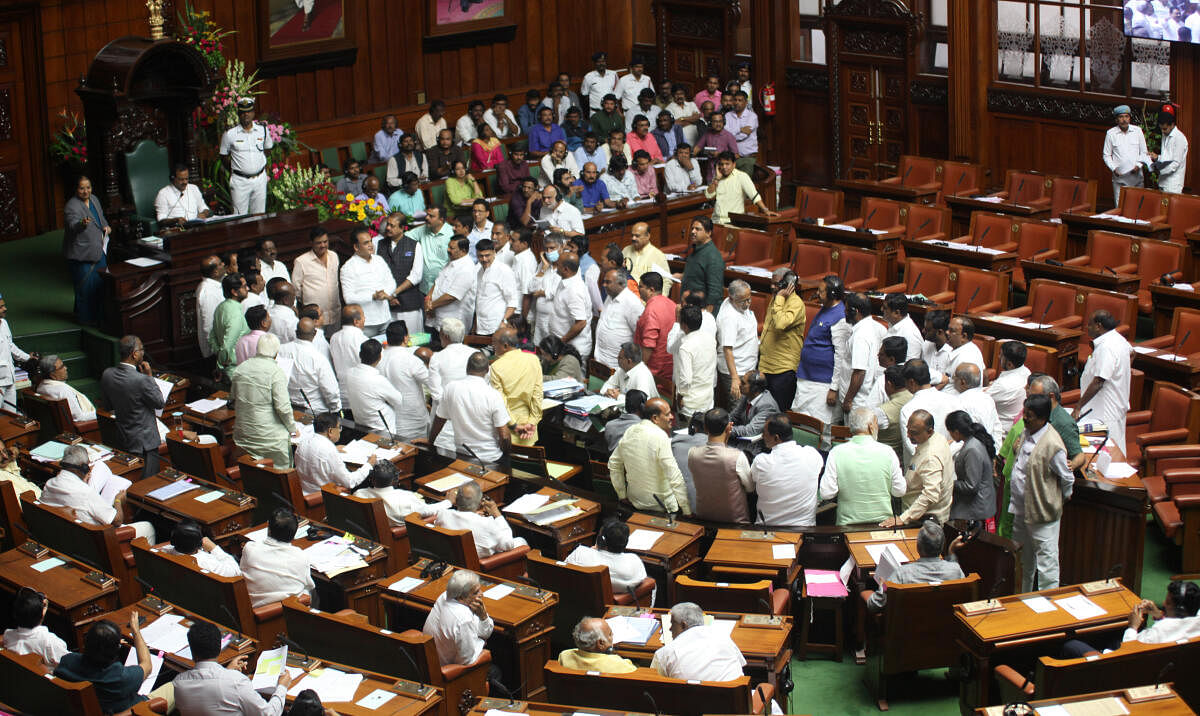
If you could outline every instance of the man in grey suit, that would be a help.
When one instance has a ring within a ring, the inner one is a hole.
[[[748,438],[761,435],[766,424],[770,417],[781,412],[773,396],[768,389],[768,384],[764,375],[759,370],[749,370],[741,379],[741,397],[731,414],[733,423],[732,436],[742,438]]]
[[[114,414],[121,443],[119,447],[142,458],[144,462],[142,477],[154,476],[159,470],[159,446],[162,442],[155,411],[164,408],[164,398],[151,373],[149,363],[144,360],[143,342],[136,336],[128,335],[121,338],[118,345],[121,362],[103,372],[101,379],[101,393]]]

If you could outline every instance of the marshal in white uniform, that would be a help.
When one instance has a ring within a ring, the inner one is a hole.
[[[227,130],[222,137],[219,150],[222,156],[230,155],[232,175],[230,179],[230,191],[235,214],[265,213],[268,178],[266,173],[267,163],[266,150],[273,148],[274,144],[266,127],[262,124],[252,123],[248,130],[240,124]],[[244,98],[238,102],[239,115],[249,112],[253,119],[254,99]]]

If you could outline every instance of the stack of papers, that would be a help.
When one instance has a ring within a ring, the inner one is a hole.
[[[165,403],[171,391],[174,387],[174,384],[168,381],[155,377],[154,380],[162,396]],[[163,412],[162,409],[156,409],[155,413],[157,417],[161,417]]]
[[[937,243],[953,249],[995,255],[1004,253],[1003,251],[989,247],[975,245],[941,241],[936,239],[924,240],[924,243]]]
[[[361,673],[349,673],[331,668],[321,668],[310,672],[292,686],[288,692],[289,696],[295,696],[305,689],[311,689],[315,691],[322,702],[326,704],[336,702],[352,702],[355,694],[364,677]]]
[[[1111,462],[1103,472],[1104,476],[1111,479],[1124,479],[1132,476],[1137,473],[1137,469],[1124,462]]]
[[[151,670],[139,688],[137,693],[144,696],[148,696],[158,678],[163,661],[162,657],[152,651],[150,654],[151,666]],[[136,666],[138,663],[136,649],[130,649],[125,664],[127,666]]]
[[[192,482],[190,478],[184,478],[164,486],[151,491],[147,495],[149,498],[160,501],[165,501],[189,491],[199,489],[200,486]]]
[[[186,404],[187,408],[198,414],[205,414],[224,407],[227,405],[227,401],[223,399],[200,399]]]
[[[659,621],[651,618],[620,616],[613,616],[605,620],[612,631],[614,644],[621,643],[646,644],[659,627]]]
[[[659,531],[640,529],[635,529],[628,538],[627,549],[645,551],[651,549],[658,540],[662,537],[664,533]]]
[[[1114,221],[1121,223],[1140,224],[1149,224],[1150,222],[1143,220],[1130,218],[1117,214],[1099,213],[1101,214],[1095,214],[1090,218],[1099,218]]]
[[[128,259],[124,262],[139,267],[148,267],[158,265],[162,263],[162,261],[145,257],[137,257],[130,259]],[[159,247],[161,248],[161,241],[160,239]]]
[[[545,398],[560,399],[569,396],[584,390],[586,386],[572,378],[564,378],[550,381],[543,382],[543,392]]]
[[[366,567],[367,563],[363,559],[364,551],[348,540],[340,536],[335,536],[308,547],[303,550],[312,568],[316,569],[331,577],[344,572],[361,567]]]
[[[457,472],[454,472],[449,475],[427,483],[425,487],[435,491],[443,493],[472,481],[472,478]]]
[[[1001,203],[1005,201],[1004,197],[994,196],[975,196],[977,197],[972,197],[974,200],[983,202],[992,203]]]
[[[264,651],[260,654],[252,680],[252,687],[256,690],[262,692],[270,692],[274,690],[278,682],[279,676],[285,666],[288,648],[284,646],[276,649]]]
[[[179,623],[185,618],[181,615],[175,614],[167,614],[159,617],[141,629],[143,638],[150,649],[176,654],[188,647],[187,633],[188,629]]]
[[[343,462],[361,464],[366,463],[373,454],[379,460],[392,460],[400,454],[400,449],[389,449],[381,448],[376,444],[364,439],[358,439],[340,447],[340,452]]]
[[[618,406],[623,405],[623,402],[603,395],[587,395],[564,403],[564,411],[568,413],[583,417],[589,416],[593,412],[598,412],[613,406]]]
[[[1107,614],[1106,610],[1101,607],[1083,595],[1081,594],[1067,598],[1055,600],[1056,605],[1066,611],[1077,620],[1081,621],[1098,617]]]
[[[727,267],[732,271],[763,277],[770,277],[773,273],[768,269],[763,267],[735,265]]]
[[[867,544],[866,548],[869,554],[878,566],[884,552],[888,553],[897,564],[902,564],[908,562],[909,560],[895,543],[878,543],[876,544]]]
[[[47,463],[57,461],[61,459],[68,445],[65,443],[54,441],[43,443],[30,451],[30,456],[36,461],[42,463]]]
[[[524,515],[529,514],[538,510],[545,506],[549,499],[548,495],[536,493],[529,493],[513,501],[504,507],[502,511],[510,513]]]

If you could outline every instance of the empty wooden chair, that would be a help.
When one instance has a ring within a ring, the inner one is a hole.
[[[910,240],[945,240],[950,229],[952,214],[950,208],[918,204],[907,204],[905,210],[901,217],[905,224],[905,233],[904,238]]]
[[[1049,206],[1051,202],[1050,191],[1052,184],[1051,178],[1037,172],[1009,169],[1006,173],[1004,190],[993,195],[1003,197],[1007,202],[1041,209]]]
[[[981,193],[982,187],[983,171],[981,165],[962,162],[944,161],[942,165],[942,184],[935,203],[944,204],[944,197],[953,195],[964,196],[969,196]]]
[[[1050,259],[1058,259],[1065,255],[1066,249],[1067,234],[1065,225],[1055,222],[1026,220],[1017,223],[1016,240],[1016,252],[1019,260],[1044,261]],[[1022,268],[1019,261],[1013,271],[1013,283],[1019,290],[1025,290],[1026,284]]]
[[[791,591],[787,588],[774,588],[769,579],[746,583],[734,583],[697,580],[685,574],[678,574],[674,580],[675,602],[687,601],[696,603],[705,611],[781,615],[791,614]]]
[[[581,466],[553,460],[548,460],[545,453],[545,448],[538,446],[525,446],[513,444],[510,448],[510,455],[512,474],[519,477],[550,479],[567,482],[579,475],[583,471]],[[673,400],[673,392],[671,398],[663,397],[668,400]]]
[[[525,572],[526,556],[530,549],[527,544],[486,557],[479,557],[472,534],[469,530],[452,530],[428,523],[414,513],[405,519],[410,545],[410,554],[431,557],[480,573],[486,573],[500,578],[513,579],[521,577]]]
[[[1157,445],[1145,447],[1142,452],[1142,467],[1141,472],[1143,484],[1147,491],[1147,496],[1152,503],[1166,499],[1168,493],[1163,475],[1169,470],[1200,469],[1200,445],[1185,445]]]
[[[801,187],[796,198],[796,220],[821,219],[827,224],[837,223],[844,214],[844,195],[840,190],[836,190],[805,186]]]
[[[227,468],[224,454],[221,445],[212,443],[202,443],[177,437],[173,431],[168,433],[166,440],[172,466],[179,471],[194,475],[218,484],[228,484],[240,488],[240,467],[236,465]]]
[[[1039,323],[1052,323],[1066,327],[1079,327],[1081,321],[1076,314],[1075,299],[1077,287],[1070,284],[1044,279],[1035,279],[1029,282],[1029,295],[1026,305],[1005,311],[1000,315],[1013,316]]]
[[[899,292],[910,294],[921,294],[935,303],[950,303],[956,298],[952,284],[956,279],[951,277],[960,267],[928,259],[911,258],[906,261],[905,282],[880,289],[884,294]]]
[[[882,180],[881,183],[888,184],[894,184],[905,187],[933,189],[941,185],[942,164],[941,160],[911,155],[902,155],[899,160],[896,176]]]
[[[1168,199],[1164,222],[1170,225],[1170,240],[1186,245],[1186,236],[1200,230],[1200,197],[1188,194],[1170,194]]]
[[[1116,273],[1133,273],[1137,271],[1137,263],[1134,248],[1136,241],[1135,236],[1102,230],[1093,230],[1088,232],[1085,253],[1063,261],[1067,265],[1088,267],[1096,269],[1109,269]]]
[[[1168,382],[1159,381],[1154,383],[1148,409],[1129,412],[1126,419],[1126,463],[1140,467],[1142,451],[1148,446],[1193,443],[1200,441],[1200,395]]]
[[[832,254],[841,248],[826,242],[803,239],[798,239],[793,242],[791,268],[801,280],[817,280],[834,272]]]
[[[1050,218],[1058,218],[1066,212],[1091,214],[1095,212],[1097,188],[1097,181],[1081,179],[1074,177],[1065,177],[1057,176],[1051,178],[1052,186],[1050,192],[1051,199],[1050,208]]]
[[[1137,295],[1139,312],[1143,315],[1150,315],[1153,311],[1153,303],[1150,292],[1150,286],[1161,281],[1162,277],[1167,274],[1178,274],[1185,266],[1187,246],[1173,241],[1162,241],[1143,237],[1135,243],[1138,266],[1137,271],[1141,278]]]
[[[888,232],[902,232],[905,228],[905,212],[906,206],[903,202],[877,197],[867,196],[862,199],[858,218],[847,220],[841,223],[850,226],[859,227]]]
[[[1018,245],[1016,240],[1020,227],[1020,221],[1011,215],[976,211],[971,214],[969,232],[965,235],[954,238],[952,242],[986,247],[1005,252],[1014,251]]]
[[[1180,307],[1173,312],[1170,332],[1142,342],[1137,345],[1143,347],[1156,348],[1187,356],[1200,351],[1200,309]]]
[[[0,552],[6,551],[24,543],[30,531],[24,522],[21,510],[21,504],[14,485],[10,480],[0,481]]]
[[[743,229],[736,231],[737,236],[732,259],[729,265],[734,266],[746,266],[767,267],[779,263],[779,259],[781,244],[774,235],[759,231]]]
[[[294,468],[284,470],[275,467],[272,460],[256,458],[247,454],[239,457],[237,466],[242,484],[241,488],[245,493],[255,497],[257,501],[253,517],[255,523],[266,522],[275,509],[281,506],[288,506],[301,516],[320,521],[326,516],[322,492],[304,494],[299,476]]]
[[[848,290],[858,292],[875,290],[886,278],[885,258],[880,251],[856,247],[840,247],[835,250],[836,274],[842,278],[844,287]]]
[[[957,270],[957,281],[955,289],[954,313],[972,313],[999,312],[1007,309],[1009,301],[1009,275],[1004,273],[960,266]]]
[[[1153,223],[1163,223],[1166,219],[1166,215],[1169,204],[1169,195],[1156,190],[1137,187],[1122,187],[1119,200],[1118,206],[1113,209],[1102,213],[1119,215],[1127,218],[1136,219]]]

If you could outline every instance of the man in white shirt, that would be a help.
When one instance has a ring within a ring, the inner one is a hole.
[[[156,218],[160,227],[176,225],[181,226],[187,222],[212,215],[197,186],[189,183],[190,172],[185,165],[176,165],[173,170],[171,182],[157,193],[155,200]]]
[[[521,131],[520,125],[513,113],[508,107],[508,97],[504,94],[496,94],[492,100],[492,106],[483,113],[483,121],[492,127],[498,139],[503,139],[519,135]]]
[[[331,364],[313,342],[318,332],[315,320],[306,317],[298,320],[295,341],[281,345],[279,357],[292,360],[292,370],[289,382],[289,393],[290,401],[295,407],[315,413],[340,412],[342,407],[338,383]]]
[[[466,377],[444,386],[428,441],[434,444],[446,421],[450,422],[454,432],[455,450],[468,454],[462,446],[471,450],[478,459],[489,465],[500,464],[506,457],[511,441],[508,410],[503,396],[485,380],[489,369],[489,361],[483,352],[474,352],[467,361]]]
[[[473,261],[477,261],[477,244],[484,239],[492,239],[493,223],[490,219],[490,209],[487,200],[479,198],[472,201],[471,220],[467,237],[470,242],[470,256]]]
[[[644,65],[641,60],[634,58],[629,62],[629,73],[619,78],[614,92],[620,101],[623,110],[627,113],[637,106],[639,93],[644,89],[653,89],[652,79],[643,73]]]
[[[669,404],[659,397],[645,401],[640,422],[628,428],[607,461],[614,489],[620,498],[627,499],[637,509],[660,510],[659,499],[670,513],[691,514],[691,509],[683,476],[674,456],[669,438],[673,417]]]
[[[336,445],[342,434],[338,417],[335,413],[320,413],[315,416],[313,424],[314,434],[308,439],[301,441],[295,450],[295,468],[300,480],[302,492],[307,495],[320,492],[323,485],[331,483],[350,490],[361,484],[378,459],[373,453],[357,470],[349,471]]]
[[[1100,423],[1107,427],[1110,440],[1124,452],[1126,448],[1126,422],[1129,409],[1131,372],[1130,357],[1132,349],[1127,340],[1117,332],[1118,320],[1107,311],[1097,310],[1088,318],[1087,331],[1093,342],[1093,350],[1085,365],[1080,381],[1082,392],[1072,417],[1079,421],[1082,412],[1089,411],[1087,423]]]
[[[819,452],[810,446],[802,446],[794,442],[791,425],[785,415],[777,414],[768,420],[763,431],[763,440],[769,451],[758,455],[752,463],[749,486],[758,496],[757,508],[762,514],[766,524],[781,527],[806,527],[815,524],[818,483],[824,464]]]
[[[592,344],[591,322],[593,303],[587,287],[580,274],[578,260],[572,255],[566,255],[559,259],[556,271],[562,281],[554,295],[552,303],[552,313],[548,327],[551,335],[559,336],[562,340],[577,349],[585,365],[591,352]]]
[[[237,561],[209,538],[204,536],[200,525],[195,520],[188,518],[176,525],[172,531],[170,545],[162,548],[165,553],[192,557],[199,568],[223,577],[235,577],[242,574]]]
[[[270,280],[274,278],[282,278],[290,282],[291,277],[286,265],[283,261],[278,260],[278,252],[275,242],[267,237],[260,237],[256,242],[256,253],[259,259],[260,271],[265,282],[269,284]]]
[[[1131,126],[1131,108],[1127,105],[1123,104],[1114,108],[1113,113],[1117,125],[1108,130],[1105,136],[1102,155],[1103,161],[1112,174],[1112,182],[1114,203],[1119,205],[1120,189],[1125,186],[1140,187],[1144,185],[1142,166],[1150,162],[1144,134],[1140,127]]]
[[[535,290],[534,286],[539,268],[539,261],[531,247],[532,239],[532,230],[525,228],[511,231],[508,246],[513,252],[512,266],[518,292],[521,298],[519,313],[528,320],[532,309],[532,302],[528,296]]]
[[[690,681],[730,681],[741,678],[746,661],[740,650],[727,633],[718,627],[705,625],[705,614],[698,605],[690,602],[683,602],[673,606],[669,612],[672,641],[654,652],[651,667],[664,677]]]
[[[266,126],[255,122],[255,98],[243,97],[237,101],[238,124],[225,132],[220,140],[219,153],[222,157],[229,157],[230,181],[230,191],[234,214],[257,214],[265,212],[268,178],[266,174],[267,162],[265,151],[274,148],[274,143]]]
[[[902,467],[906,468],[910,463],[915,447],[906,429],[912,414],[918,410],[924,410],[932,416],[937,434],[948,440],[949,434],[945,426],[945,418],[951,412],[958,409],[955,396],[940,390],[930,384],[930,372],[926,363],[921,359],[907,361],[904,368],[905,386],[913,397],[900,409],[899,416],[903,446],[902,457]]]
[[[542,191],[542,200],[541,219],[547,221],[549,230],[558,232],[568,237],[585,234],[582,215],[579,209],[561,199],[558,187],[551,184],[546,186]]]
[[[270,317],[270,326],[268,330],[279,338],[281,344],[287,344],[296,340],[296,330],[299,318],[295,306],[295,290],[292,284],[282,277],[275,277],[268,285],[268,292],[271,302],[267,310]]]
[[[622,399],[625,394],[632,390],[640,390],[650,398],[659,397],[654,377],[642,359],[642,348],[630,340],[621,346],[618,357],[618,368],[603,385],[600,391],[602,395],[616,399]]]
[[[381,334],[391,318],[390,302],[397,287],[395,279],[386,261],[376,255],[371,233],[364,227],[353,231],[351,237],[354,247],[354,253],[341,268],[342,295],[347,304],[357,304],[362,308],[364,320],[363,332],[368,338]]]
[[[981,350],[973,341],[975,330],[973,320],[962,316],[956,316],[949,321],[947,333],[947,344],[951,346],[951,350],[947,358],[946,381],[942,388],[946,392],[953,395],[957,392],[952,379],[958,367],[966,363],[974,364],[979,370],[981,376],[986,373],[986,367]]]
[[[567,564],[589,567],[602,565],[608,567],[610,580],[614,594],[624,594],[637,587],[647,576],[645,565],[636,553],[626,551],[630,530],[626,523],[615,517],[605,519],[598,530],[595,546],[581,545],[571,552],[566,559]]]
[[[3,636],[3,647],[17,654],[37,654],[45,665],[52,669],[56,667],[61,657],[69,651],[66,643],[42,624],[49,602],[44,594],[28,586],[22,586],[16,593],[13,599],[12,621],[14,626],[5,630]]]
[[[994,400],[981,387],[981,375],[977,366],[971,363],[963,363],[955,370],[954,381],[957,394],[958,408],[968,413],[974,421],[984,426],[992,436],[994,447],[1003,443],[1008,426],[1001,426]]]
[[[609,198],[620,208],[627,206],[629,202],[637,200],[639,194],[634,175],[629,169],[629,162],[621,153],[609,158],[606,172],[601,177],[609,193]]]
[[[465,328],[461,320],[449,317],[443,324],[441,332],[442,349],[434,353],[429,362],[429,379],[427,387],[429,391],[433,408],[430,414],[436,414],[436,409],[443,396],[443,387],[466,377],[468,360],[478,349],[464,344]],[[434,443],[440,453],[449,456],[455,455],[457,450],[452,424],[447,423],[438,438]]]
[[[921,358],[927,364],[932,384],[939,387],[943,386],[948,378],[949,355],[952,349],[947,340],[950,316],[950,312],[945,310],[931,311],[926,314],[923,332],[925,338]]]
[[[428,437],[430,418],[423,388],[430,383],[430,372],[424,361],[417,357],[413,348],[407,345],[408,330],[402,321],[394,321],[387,328],[387,344],[377,369],[400,394],[404,409],[396,412],[396,422],[392,427],[397,439],[407,442]]]
[[[494,622],[488,614],[480,585],[479,577],[473,572],[457,568],[447,583],[446,592],[439,596],[426,619],[423,629],[424,634],[432,636],[442,665],[469,665],[478,660],[494,628]]]
[[[403,396],[381,372],[378,367],[382,356],[382,346],[376,339],[369,339],[360,346],[360,363],[352,368],[346,382],[349,406],[357,426],[392,436],[397,425],[397,416],[403,409]]]
[[[268,523],[268,535],[260,541],[250,541],[244,546],[240,564],[245,580],[252,606],[256,608],[277,602],[294,595],[307,595],[311,598],[315,587],[308,558],[301,549],[291,543],[295,537],[298,526],[297,517],[290,507],[279,507],[274,510]]]
[[[603,51],[592,54],[592,60],[594,69],[585,74],[582,80],[580,91],[581,99],[585,100],[588,106],[585,108],[589,114],[600,110],[605,94],[616,93],[618,81],[618,73],[607,69],[607,54]]]
[[[1176,128],[1175,114],[1168,104],[1158,115],[1158,123],[1161,135],[1161,142],[1159,152],[1149,152],[1148,155],[1158,173],[1158,186],[1161,191],[1169,193],[1181,193],[1183,189],[1187,162],[1188,142],[1184,134]]]
[[[371,468],[366,480],[369,486],[360,488],[353,493],[355,497],[367,499],[378,499],[382,501],[390,523],[396,526],[404,526],[406,516],[415,512],[423,518],[430,518],[450,507],[450,503],[444,500],[433,504],[428,503],[417,493],[397,487],[398,471],[394,464],[389,461],[378,462]]]
[[[618,352],[623,344],[632,340],[636,329],[637,321],[644,309],[644,305],[637,293],[628,287],[628,278],[622,269],[611,269],[604,274],[605,299],[596,328],[595,359],[608,367],[615,369],[619,367]]]
[[[705,188],[700,171],[699,163],[692,158],[691,146],[686,143],[681,143],[676,146],[674,157],[667,161],[664,171],[667,193],[680,193],[693,191]]]
[[[339,384],[341,404],[345,407],[349,405],[347,382],[352,369],[360,362],[359,351],[361,345],[368,339],[362,329],[364,324],[362,308],[356,304],[348,304],[341,309],[341,328],[330,340],[331,361]]]
[[[187,639],[195,665],[173,679],[175,707],[181,716],[281,716],[286,706],[286,693],[292,682],[288,669],[281,669],[277,682],[266,701],[260,693],[253,688],[250,678],[242,672],[247,668],[247,655],[236,656],[225,668],[216,661],[222,649],[221,630],[216,624],[196,618],[188,630]]]
[[[886,334],[884,326],[874,319],[870,301],[861,293],[850,293],[845,298],[845,319],[851,326],[846,359],[839,364],[840,370],[834,374],[834,386],[838,393],[843,413],[848,414],[854,407],[868,407],[876,382],[882,378],[882,368],[879,362],[880,347]]]
[[[40,500],[45,506],[66,508],[73,512],[76,519],[98,526],[120,527],[125,521],[124,507],[125,495],[123,489],[111,503],[101,496],[98,491],[89,484],[90,470],[87,450],[82,445],[70,445],[64,452],[59,462],[60,472],[48,480],[43,488]],[[136,537],[145,537],[151,545],[157,542],[154,527],[148,522],[136,522],[129,525],[134,528]]]
[[[511,527],[494,502],[483,494],[480,485],[473,480],[459,487],[453,501],[454,508],[441,511],[436,515],[436,523],[447,530],[471,530],[478,557],[483,558],[528,545],[523,538],[513,536]]]
[[[713,379],[717,366],[717,349],[715,335],[702,329],[704,316],[712,315],[698,306],[689,305],[681,307],[679,321],[683,334],[674,352],[673,371],[672,375],[679,401],[679,415],[681,422],[688,422],[694,414],[704,412],[712,408],[714,402]]]
[[[715,398],[716,405],[731,410],[735,402],[741,397],[740,376],[757,366],[759,349],[758,326],[757,319],[750,309],[751,297],[750,285],[741,280],[734,280],[729,284],[728,297],[717,312],[718,346],[722,352],[717,362],[718,379]]]
[[[1005,433],[1021,416],[1026,395],[1026,385],[1031,372],[1025,365],[1028,348],[1019,341],[1011,340],[1001,344],[1000,357],[1000,372],[984,391],[994,400],[998,418]]]
[[[888,325],[886,336],[899,336],[905,339],[907,344],[906,356],[905,361],[922,357],[925,341],[920,329],[916,325],[909,314],[907,297],[902,293],[894,293],[886,295],[882,307],[881,314]]]
[[[433,325],[440,327],[445,319],[453,317],[462,320],[465,326],[472,324],[477,274],[477,266],[469,255],[470,243],[466,237],[457,236],[449,239],[448,250],[450,260],[440,271],[425,302],[425,309]]]
[[[491,336],[520,309],[523,294],[518,289],[516,276],[512,268],[498,259],[492,239],[483,239],[476,247],[479,264],[477,276],[475,316],[475,335]]]
[[[478,126],[482,123],[485,110],[485,105],[480,100],[473,100],[468,104],[467,113],[457,120],[455,127],[455,144],[469,148],[471,142],[478,137]]]
[[[36,393],[54,400],[66,400],[72,420],[77,424],[96,420],[96,410],[94,404],[82,393],[67,383],[68,369],[58,355],[50,354],[41,357],[38,362],[38,369],[45,377],[38,386]]]
[[[447,128],[445,116],[446,106],[444,100],[436,99],[430,105],[428,112],[420,117],[415,124],[414,131],[422,150],[427,150],[436,146],[439,133]]]
[[[216,255],[210,255],[201,261],[201,271],[202,277],[196,289],[196,332],[201,354],[206,360],[214,354],[207,338],[212,329],[216,308],[224,299],[221,282],[226,272],[226,264]]]

